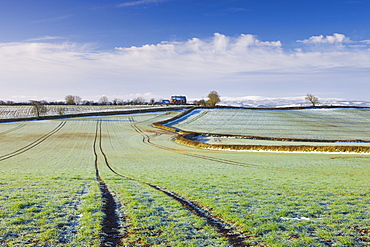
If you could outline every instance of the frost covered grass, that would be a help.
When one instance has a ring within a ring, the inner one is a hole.
[[[91,105],[46,105],[46,112],[41,116],[51,116],[68,115],[88,113],[97,113],[119,111],[142,110],[148,109],[161,108],[165,108],[165,106],[139,105]],[[32,111],[32,105],[0,105],[0,119],[25,118],[35,117],[35,115]]]
[[[181,118],[168,123],[167,126],[193,132],[208,133],[232,134],[279,138],[315,139],[326,140],[370,140],[370,127],[369,123],[370,115],[370,109],[314,109],[292,110],[273,110],[219,109],[197,109]]]
[[[49,132],[60,125],[61,121],[43,121],[39,122],[9,123],[0,125],[0,141],[2,145],[1,153],[0,170],[1,181],[0,186],[0,210],[1,214],[0,229],[0,243],[6,246],[32,246],[36,245],[63,246],[76,246],[82,239],[90,246],[97,246],[100,242],[100,224],[102,219],[99,189],[94,179],[90,158],[91,139],[88,133],[89,126],[77,125],[70,122],[56,132]],[[45,139],[45,132],[50,134]]]
[[[38,244],[46,244],[54,246],[60,246],[77,244],[79,240],[84,239],[88,243],[94,243],[94,238],[99,240],[99,228],[96,224],[92,227],[88,227],[96,221],[99,226],[101,217],[99,206],[95,203],[87,205],[86,198],[91,197],[93,188],[90,181],[83,179],[63,177],[52,177],[44,176],[41,180],[39,176],[27,175],[22,177],[1,176],[6,179],[6,183],[2,183],[0,188],[1,192],[0,205],[1,216],[0,231],[0,242],[9,246],[22,246]],[[83,229],[88,229],[88,233]],[[90,222],[85,224],[86,220]]]
[[[75,246],[82,242],[89,246],[99,246],[101,241],[102,203],[98,183],[95,179],[93,144],[97,119],[102,123],[102,146],[111,166],[120,174],[165,188],[199,205],[210,214],[223,220],[245,235],[247,244],[265,246],[368,246],[370,242],[369,214],[370,196],[370,160],[368,156],[352,154],[311,154],[234,152],[197,149],[173,143],[174,134],[151,127],[151,123],[169,118],[176,113],[153,113],[65,120],[65,126],[30,149],[0,162],[0,212],[2,220],[0,224],[0,244],[5,245],[26,245]],[[211,226],[165,194],[145,184],[114,175],[105,165],[103,157],[98,157],[100,175],[110,190],[119,200],[124,219],[121,223],[122,243],[131,246],[229,246],[228,242]],[[6,143],[0,155],[5,155],[20,149],[54,129],[62,122],[54,120],[22,123],[0,124],[0,143]],[[135,129],[133,123],[142,131]]]
[[[188,156],[170,161],[170,156],[167,156],[168,163],[160,165],[169,167],[161,169],[158,182],[164,183],[168,187],[201,203],[218,215],[240,227],[250,239],[250,244],[261,243],[277,246],[327,245],[366,246],[369,242],[369,204],[370,200],[369,189],[370,162],[367,156],[343,154],[294,154],[256,153],[238,153],[201,150],[196,150],[189,148],[189,152],[196,154],[203,154],[212,159],[219,158],[219,162],[210,162],[206,159],[194,159]],[[162,136],[153,136],[152,142],[164,143],[169,142]],[[172,143],[171,147],[181,149],[183,153],[187,148]],[[223,163],[223,160],[232,160],[238,164]],[[153,177],[148,170],[142,177]]]
[[[110,189],[114,190],[120,200],[124,204],[122,207],[124,215],[127,217],[123,225],[124,228],[122,233],[127,237],[123,239],[122,244],[126,246],[222,246],[228,246],[228,242],[219,235],[213,227],[207,226],[205,220],[196,216],[184,207],[178,202],[160,192],[155,190],[147,185],[129,180],[113,178],[107,178],[106,181],[110,184]]]

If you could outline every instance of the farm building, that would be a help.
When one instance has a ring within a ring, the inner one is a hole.
[[[170,102],[172,103],[170,104],[186,104],[187,101],[186,96],[171,96]]]

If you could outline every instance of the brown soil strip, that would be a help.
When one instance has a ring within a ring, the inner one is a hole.
[[[136,131],[146,136],[144,143],[163,149],[181,154],[206,160],[214,161],[215,162],[230,165],[245,167],[263,167],[263,164],[253,164],[242,162],[237,162],[230,160],[211,157],[191,152],[187,152],[180,149],[170,148],[153,143],[148,135],[136,126],[140,130],[136,130],[134,126],[133,126]],[[323,174],[323,171],[310,171],[298,169],[289,168],[290,171],[294,170],[299,172],[303,172],[318,173]],[[267,146],[261,146],[253,145],[250,150],[264,150],[263,147],[269,147]],[[288,148],[283,150],[291,152],[293,151],[297,151],[297,149],[293,149],[297,146],[283,146]],[[189,145],[176,140],[183,135],[180,135],[173,139],[181,144],[186,145],[197,148],[198,146],[194,145]],[[268,167],[268,169],[271,169],[283,171],[288,170],[283,168],[275,167]],[[208,150],[220,150],[215,147],[199,147],[200,148]],[[347,157],[345,158],[341,157],[341,159],[361,158],[366,159],[370,158],[370,157]],[[168,130],[158,129],[163,131],[159,133],[169,133],[173,134],[173,132]],[[265,149],[271,152],[275,146],[271,146],[271,149]],[[346,175],[346,173],[340,173],[336,172],[336,174],[341,174]],[[320,151],[317,149],[313,149],[310,151]],[[319,146],[318,147],[324,148],[327,146]],[[156,131],[150,131],[145,129],[145,131],[152,132]],[[242,145],[240,146],[246,147],[246,145]],[[328,172],[328,174],[332,174],[332,172]],[[337,147],[335,146],[328,146],[331,147]],[[350,149],[345,150],[348,152]],[[255,147],[257,149],[251,149]],[[340,150],[334,150],[337,152]],[[211,143],[207,145],[212,145]],[[302,147],[307,147],[306,145]],[[316,145],[312,147],[317,147]],[[237,148],[233,150],[238,150]],[[278,150],[274,149],[277,151],[282,151]],[[306,152],[308,150],[303,150]],[[366,176],[365,174],[362,175]]]
[[[199,133],[189,133],[176,136],[176,141],[182,144],[199,148],[207,149],[228,150],[257,150],[274,151],[297,152],[335,152],[370,153],[370,146],[339,146],[331,145],[333,146],[325,145],[243,145],[221,144],[211,144],[205,143],[198,141],[193,140],[195,135],[203,135]],[[301,139],[297,141],[302,141]]]
[[[65,126],[66,122],[62,122],[55,128],[51,131],[42,136],[38,139],[23,147],[15,151],[5,155],[0,156],[0,161],[2,161],[13,157],[21,154],[35,147],[40,144],[53,135],[63,128]]]
[[[96,178],[99,183],[101,193],[103,202],[103,208],[104,218],[102,224],[103,238],[100,245],[101,247],[106,246],[121,246],[121,240],[122,236],[119,230],[121,226],[120,225],[121,220],[119,216],[116,211],[119,207],[119,205],[105,183],[100,176],[98,167],[98,163],[97,142],[99,138],[99,144],[101,152],[105,158],[105,154],[102,152],[101,145],[101,122],[97,122],[95,136],[93,145],[93,149],[95,157],[95,164]]]

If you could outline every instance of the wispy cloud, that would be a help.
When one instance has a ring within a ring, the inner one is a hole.
[[[40,41],[58,40],[66,39],[64,37],[56,36],[42,36],[44,37],[32,38],[25,41],[27,41],[31,42]]]
[[[362,43],[369,44],[370,46],[370,40],[365,40],[361,41]]]
[[[132,1],[124,3],[118,4],[117,7],[129,7],[133,6],[142,5],[153,3],[158,3],[166,1],[167,0],[139,0],[135,1]]]
[[[61,21],[67,19],[71,17],[73,15],[62,15],[64,16],[59,16],[50,18],[40,19],[38,20],[34,20],[33,23],[38,23],[53,22]]]

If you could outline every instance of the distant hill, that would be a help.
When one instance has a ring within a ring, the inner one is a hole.
[[[222,97],[220,105],[231,106],[249,107],[253,107],[262,108],[267,107],[271,108],[276,107],[302,106],[307,106],[311,105],[302,97],[297,98],[267,98],[252,96],[248,96],[246,97],[235,98],[227,97]],[[319,99],[320,103],[319,106],[349,106],[366,107],[370,107],[370,101],[349,100],[337,99]]]

